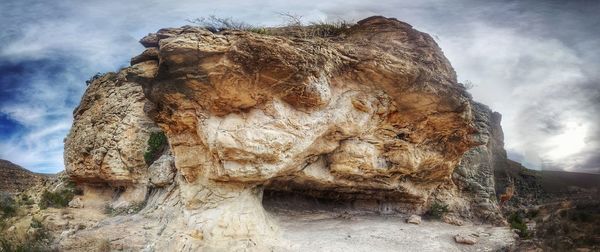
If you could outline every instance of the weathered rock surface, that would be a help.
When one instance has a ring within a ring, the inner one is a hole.
[[[68,203],[68,206],[71,208],[83,208],[84,206],[84,205],[80,197],[76,197]]]
[[[474,237],[466,235],[461,234],[457,234],[459,235],[454,236],[454,240],[458,243],[470,245],[477,243],[477,239]]]
[[[146,149],[150,132],[159,130],[152,121],[145,115],[144,110],[145,97],[139,84],[127,80],[124,75],[133,70],[127,69],[117,74],[109,73],[93,81],[86,91],[79,106],[74,110],[74,122],[70,132],[65,141],[65,156],[66,171],[70,177],[77,181],[94,182],[109,182],[115,184],[129,184],[142,182],[147,176],[147,167],[143,155]]]
[[[204,183],[206,179],[220,183],[241,183],[252,186],[264,184],[269,188],[285,190],[309,190],[322,196],[334,192],[343,197],[377,199],[411,203],[417,208],[425,203],[433,190],[446,183],[463,153],[474,144],[467,137],[472,132],[470,102],[465,90],[456,83],[455,73],[433,40],[428,36],[397,20],[375,17],[362,21],[348,30],[345,36],[325,42],[321,39],[299,40],[241,32],[225,32],[218,34],[194,28],[187,28],[158,31],[159,65],[156,78],[142,82],[146,95],[155,105],[151,115],[168,136],[177,168],[189,184]]]
[[[412,215],[407,219],[407,223],[416,224],[421,224],[421,216],[416,215]]]
[[[475,142],[480,144],[465,153],[460,164],[453,173],[453,181],[464,196],[459,198],[467,200],[461,202],[462,206],[456,208],[461,208],[460,214],[468,218],[476,218],[488,222],[499,223],[503,221],[503,218],[498,207],[496,196],[494,172],[499,169],[504,169],[508,161],[504,148],[503,135],[502,129],[500,124],[501,116],[498,112],[493,112],[486,106],[480,103],[472,102],[472,114],[474,119],[474,123],[477,133],[472,136]]]
[[[174,165],[173,157],[170,152],[166,152],[150,165],[148,169],[149,171],[149,182],[153,185],[157,187],[163,187],[169,185],[173,183],[176,171]]]
[[[498,151],[503,151],[499,117],[481,105],[474,103],[462,85],[457,83],[455,72],[432,38],[395,19],[372,17],[361,21],[337,35],[325,38],[312,38],[258,34],[246,31],[226,31],[215,33],[196,27],[162,29],[139,41],[148,49],[131,60],[132,65],[116,74],[109,73],[92,82],[75,112],[73,127],[65,143],[65,161],[68,174],[78,183],[86,185],[86,193],[100,195],[113,206],[130,207],[133,202],[146,201],[145,214],[177,221],[155,224],[164,227],[150,248],[171,248],[180,251],[227,248],[264,248],[278,239],[278,228],[262,207],[263,190],[295,193],[350,202],[354,206],[386,213],[424,213],[434,201],[448,202],[450,209],[465,218],[497,222],[497,203],[490,199],[495,193],[491,170]],[[144,160],[151,132],[160,130],[167,136],[169,147],[158,157]],[[113,195],[109,197],[102,185],[109,185]],[[67,238],[62,244],[73,244]]]

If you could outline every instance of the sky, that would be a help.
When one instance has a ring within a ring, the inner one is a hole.
[[[374,1],[341,0],[265,1],[220,1],[182,0],[178,1],[136,0],[121,1],[69,0],[1,0],[0,5],[0,108],[0,157],[37,172],[52,173],[63,170],[63,142],[72,122],[72,112],[79,102],[86,87],[85,81],[98,72],[116,71],[128,65],[129,59],[144,50],[137,41],[146,34],[165,27],[177,27],[190,24],[187,20],[209,16],[230,17],[253,25],[274,26],[286,23],[280,12],[301,16],[304,22],[341,20],[356,21],[374,15],[393,17],[411,24],[417,29],[432,35],[456,70],[459,81],[473,83],[472,93],[474,98],[502,114],[506,149],[510,158],[530,168],[600,173],[600,21],[600,1],[478,1],[474,0]]]

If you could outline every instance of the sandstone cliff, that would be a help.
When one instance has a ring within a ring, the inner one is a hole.
[[[84,189],[84,195],[94,195],[114,207],[124,207],[145,202],[143,212],[160,219],[161,230],[152,244],[153,249],[171,247],[179,251],[218,247],[241,248],[268,246],[277,236],[277,225],[264,210],[262,204],[263,190],[294,193],[347,202],[352,208],[383,213],[423,214],[434,204],[448,204],[450,211],[449,216],[480,222],[502,223],[495,197],[493,170],[497,163],[506,160],[498,114],[475,102],[457,80],[454,70],[432,38],[395,19],[371,16],[335,35],[309,38],[282,33],[267,34],[230,30],[215,32],[196,27],[162,29],[143,38],[140,42],[148,49],[131,60],[132,65],[116,73],[109,73],[92,82],[74,113],[74,125],[65,143],[66,172]],[[159,148],[148,144],[153,135],[163,131],[167,142]],[[66,238],[65,245],[76,246]]]

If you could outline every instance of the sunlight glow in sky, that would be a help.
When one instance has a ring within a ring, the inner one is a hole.
[[[546,153],[546,157],[556,162],[562,159],[570,156],[577,153],[581,152],[586,146],[585,141],[587,134],[587,129],[584,124],[573,122],[568,122],[565,126],[565,128],[563,132],[555,136],[552,136],[547,142],[549,151]]]

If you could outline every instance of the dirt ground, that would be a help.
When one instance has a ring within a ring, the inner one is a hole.
[[[494,227],[487,225],[472,225],[456,226],[437,221],[424,220],[420,225],[406,223],[406,218],[399,216],[363,215],[343,215],[324,212],[302,213],[288,212],[271,213],[273,217],[279,224],[281,233],[287,245],[275,251],[340,251],[344,252],[355,251],[491,251],[507,250],[515,242],[512,232],[506,227]],[[458,244],[453,240],[456,234],[475,235],[477,243],[473,245]]]

